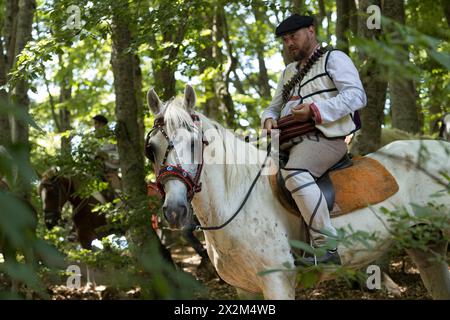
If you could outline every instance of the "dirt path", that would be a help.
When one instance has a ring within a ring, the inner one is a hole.
[[[401,292],[401,296],[397,297],[383,289],[370,291],[359,288],[353,288],[343,280],[328,281],[320,284],[315,288],[311,289],[296,288],[296,299],[300,300],[347,299],[431,299],[421,281],[419,273],[411,261],[407,256],[400,256],[393,260],[390,265],[389,276],[399,285]],[[171,249],[174,260],[184,271],[190,273],[204,286],[205,290],[194,292],[194,299],[223,300],[238,299],[235,288],[231,286],[219,279],[214,270],[202,268],[198,269],[201,260],[191,247],[177,247]],[[83,288],[76,290],[70,289],[64,286],[54,286],[48,289],[53,299],[80,299],[84,300],[113,299],[135,299],[139,297],[139,290],[131,290],[128,292],[119,292],[111,288],[100,285],[95,287]]]
[[[371,291],[358,288],[353,288],[343,280],[334,280],[321,283],[315,289],[306,289],[298,288],[296,291],[296,299],[318,300],[325,299],[426,299],[430,298],[420,278],[418,270],[407,256],[403,256],[395,259],[391,262],[389,270],[389,276],[399,285],[401,292],[400,297],[396,297],[385,290],[375,290]],[[196,299],[238,299],[235,289],[231,286],[222,281],[217,277],[212,278],[201,272],[197,272],[197,267],[200,262],[200,257],[194,253],[193,249],[186,248],[178,248],[172,251],[174,258],[186,272],[193,274],[208,290],[208,294],[196,294]]]

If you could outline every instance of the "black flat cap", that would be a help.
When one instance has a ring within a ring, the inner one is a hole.
[[[313,17],[309,16],[302,16],[298,14],[294,14],[289,17],[280,23],[276,29],[275,33],[277,37],[281,36],[288,33],[293,32],[299,29],[303,28],[308,27],[314,24],[314,20]]]
[[[97,121],[101,123],[107,124],[108,122],[107,118],[102,115],[97,115],[93,117],[93,120]]]

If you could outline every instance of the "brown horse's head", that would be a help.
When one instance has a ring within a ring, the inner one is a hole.
[[[58,171],[54,169],[48,169],[43,175],[39,187],[39,193],[41,197],[43,207],[45,224],[47,229],[51,229],[58,224],[61,218],[62,209],[65,203],[69,200],[70,192],[70,180],[58,174]]]

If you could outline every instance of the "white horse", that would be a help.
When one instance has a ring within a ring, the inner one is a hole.
[[[223,160],[234,159],[236,155],[247,153],[249,159],[264,159],[266,152],[240,140],[217,123],[194,111],[196,96],[191,86],[186,86],[184,99],[178,98],[163,104],[152,89],[147,94],[149,108],[162,125],[148,134],[148,152],[153,159],[156,173],[166,164],[181,164],[183,171],[195,176],[200,170],[199,181],[203,186],[200,192],[191,194],[187,183],[175,175],[161,179],[161,185],[165,193],[163,212],[170,225],[174,227],[182,227],[190,214],[188,202],[192,195],[192,204],[202,226],[218,226],[227,221],[241,204],[261,164],[218,164],[217,157]],[[268,175],[261,175],[248,200],[238,215],[227,225],[219,230],[205,231],[205,237],[208,254],[221,278],[241,291],[252,293],[262,293],[266,299],[295,299],[296,271],[276,272],[259,275],[261,271],[285,267],[287,263],[294,266],[294,259],[289,241],[293,239],[300,239],[302,223],[299,218],[289,213],[278,201],[272,193]],[[429,195],[445,188],[445,181],[436,181],[426,171],[438,177],[440,171],[450,172],[449,156],[443,150],[450,145],[442,141],[403,141],[393,143],[368,156],[379,161],[392,173],[399,185],[399,191],[388,199],[370,208],[364,208],[331,220],[336,229],[351,227],[356,231],[377,232],[378,240],[373,243],[373,250],[368,250],[360,243],[350,248],[340,245],[339,250],[343,265],[355,268],[365,266],[383,254],[392,244],[387,217],[376,213],[381,206],[391,210],[404,205],[413,215],[410,203],[424,205],[430,200]],[[450,298],[450,278],[447,263],[427,260],[434,255],[428,251],[409,249],[408,253],[419,268],[423,282],[433,298],[442,299]],[[179,150],[190,150],[194,142],[201,143],[202,136],[210,142],[203,147],[203,168],[191,162],[180,162]],[[178,141],[179,129],[186,129],[190,132],[197,132],[198,141],[178,142],[178,148],[168,150],[169,142]],[[423,170],[413,165],[418,162],[419,148],[426,147],[431,156],[427,161]],[[434,244],[433,251],[445,255],[447,243]],[[435,199],[450,208],[450,196],[445,196]],[[215,133],[214,138],[205,136],[206,131]],[[192,113],[198,117],[197,121],[192,120]],[[450,230],[443,230],[448,235]]]
[[[448,113],[444,115],[440,121],[440,127],[439,138],[450,142],[450,113]]]

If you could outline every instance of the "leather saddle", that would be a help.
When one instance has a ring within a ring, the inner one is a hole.
[[[320,177],[315,181],[322,192],[326,200],[329,211],[332,212],[335,202],[335,191],[333,183],[330,177],[329,173],[333,171],[342,169],[347,168],[353,165],[350,155],[347,154],[329,169]],[[278,187],[280,190],[280,195],[284,198],[282,202],[289,204],[290,207],[297,208],[297,206],[290,192],[285,185],[285,181],[281,173],[281,170],[279,170],[276,176]],[[285,167],[289,157],[289,152],[280,152],[279,156],[281,168]]]
[[[331,217],[333,218],[376,203],[383,201],[397,192],[399,187],[395,179],[386,169],[381,163],[374,159],[366,157],[355,157],[351,158],[347,153],[343,158],[334,165],[324,174],[315,181],[324,195]],[[288,211],[297,216],[301,216],[297,206],[289,191],[285,186],[285,182],[280,169],[277,173],[269,177],[271,187],[274,194],[279,201]],[[281,168],[283,168],[288,161],[289,153],[284,151],[280,151],[279,158]]]

